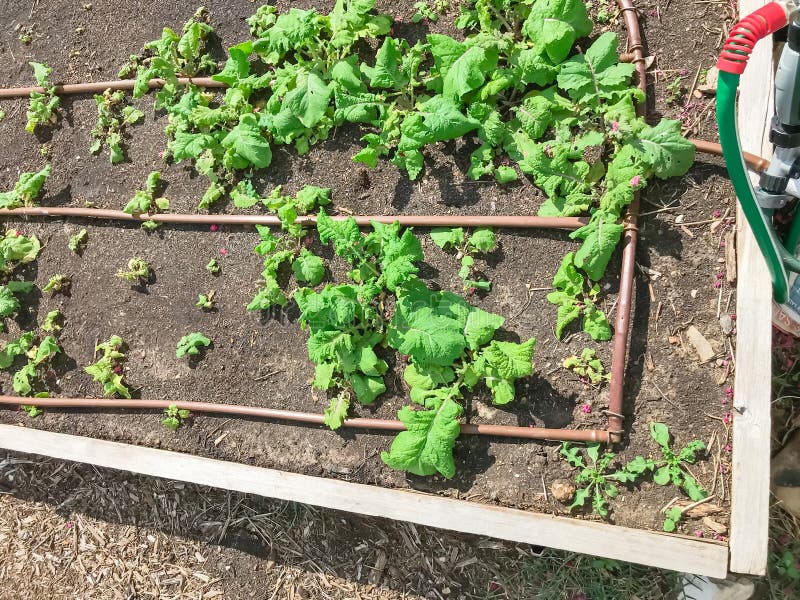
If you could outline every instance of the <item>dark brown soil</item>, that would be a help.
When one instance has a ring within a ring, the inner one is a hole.
[[[261,272],[260,260],[252,251],[258,236],[248,228],[163,227],[152,235],[134,226],[32,220],[7,224],[40,237],[46,246],[29,275],[41,288],[54,273],[67,273],[74,280],[70,296],[39,295],[18,322],[24,330],[56,307],[67,317],[52,390],[62,396],[98,396],[101,391],[81,369],[92,361],[95,343],[117,333],[131,348],[125,376],[140,397],[237,403],[320,412],[328,404],[324,395],[309,388],[313,370],[306,356],[305,338],[291,309],[264,316],[244,311]],[[713,288],[715,277],[725,267],[719,229],[712,233],[707,224],[680,228],[674,217],[682,214],[685,224],[709,219],[714,210],[734,212],[734,198],[720,162],[702,157],[686,177],[649,186],[642,200],[645,213],[670,205],[671,210],[643,217],[635,313],[626,383],[627,440],[621,451],[626,458],[657,451],[647,429],[652,420],[667,422],[680,445],[694,438],[719,440],[708,458],[693,469],[700,482],[725,504],[725,481],[716,475],[729,433],[723,423],[723,367],[700,363],[680,331],[693,323],[725,357],[727,345],[719,328],[717,310],[735,312],[734,290]],[[453,480],[413,477],[390,470],[379,459],[391,440],[383,434],[343,432],[252,420],[201,416],[175,433],[164,428],[155,412],[96,413],[52,410],[33,421],[22,413],[2,410],[0,421],[182,451],[228,460],[393,487],[412,487],[473,500],[563,514],[567,511],[542,490],[554,479],[573,475],[558,454],[558,444],[462,437],[456,447],[458,474]],[[499,232],[501,247],[480,265],[493,281],[492,291],[471,301],[485,309],[509,317],[503,335],[510,339],[537,338],[535,375],[517,384],[518,402],[506,410],[491,407],[481,395],[472,400],[468,419],[477,422],[579,428],[604,426],[607,391],[585,386],[559,365],[564,358],[591,344],[609,366],[610,344],[594,345],[581,333],[559,342],[553,334],[556,310],[536,288],[547,287],[563,255],[577,246],[564,233],[506,231]],[[106,155],[90,156],[88,149],[96,112],[91,97],[66,97],[59,126],[38,138],[24,131],[26,100],[2,101],[7,116],[0,125],[6,143],[0,149],[0,190],[10,185],[20,172],[42,168],[41,147],[46,142],[53,169],[42,204],[121,208],[154,168],[162,171],[173,212],[193,211],[206,185],[188,166],[166,164],[157,156],[164,147],[165,116],[152,110],[152,97],[138,102],[147,115],[144,124],[130,129],[126,162],[112,167]],[[492,183],[468,181],[463,174],[467,151],[460,142],[430,153],[422,180],[410,183],[388,162],[368,171],[350,161],[358,146],[358,130],[344,128],[300,159],[290,150],[278,149],[272,166],[257,180],[264,191],[279,183],[292,193],[306,183],[331,187],[336,207],[354,213],[535,214],[541,194],[527,181],[503,190]],[[49,63],[58,82],[112,79],[123,62],[167,26],[178,28],[197,8],[165,1],[83,4],[60,0],[38,5],[29,19],[30,3],[6,2],[0,8],[0,80],[1,85],[30,85],[29,59]],[[615,499],[613,521],[640,528],[661,528],[661,509],[678,492],[646,482]],[[252,2],[206,2],[224,47],[248,36],[243,19],[255,10]],[[422,276],[443,289],[460,291],[456,261],[422,236],[427,263]],[[658,19],[645,19],[650,46],[695,24],[698,16],[670,6]],[[394,364],[388,393],[372,407],[356,407],[357,416],[391,417],[405,402],[399,368]],[[190,331],[201,331],[214,340],[213,348],[195,365],[174,358],[176,340]],[[660,62],[677,60],[688,73],[709,65],[717,38],[696,38],[698,46],[674,57],[665,50]],[[154,265],[155,281],[135,290],[113,274],[135,255]],[[89,231],[89,245],[81,258],[68,251],[66,240],[83,226]],[[194,307],[197,295],[215,289],[218,310],[207,314]],[[377,8],[409,20],[411,1],[398,3],[379,2]],[[617,269],[607,278],[605,306],[614,314]],[[22,44],[13,26],[35,24],[32,44]],[[216,278],[204,269],[210,258],[218,258],[223,270]],[[278,2],[278,7],[315,5],[326,10],[332,2]],[[675,116],[684,109],[655,102],[657,112]],[[446,17],[431,29],[448,32]],[[422,24],[407,29],[418,36],[426,30]],[[714,135],[700,119],[701,134]],[[3,390],[10,390],[8,375],[3,374]],[[579,407],[588,403],[592,413],[584,414]],[[212,440],[228,434],[217,447]],[[20,328],[11,323],[9,337]],[[663,94],[664,78],[655,90]]]

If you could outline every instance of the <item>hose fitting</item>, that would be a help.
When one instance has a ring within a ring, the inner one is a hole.
[[[743,73],[756,42],[770,34],[784,27],[797,13],[798,8],[794,1],[787,2],[772,2],[758,9],[740,20],[731,30],[718,59],[717,68],[721,71],[736,74]]]

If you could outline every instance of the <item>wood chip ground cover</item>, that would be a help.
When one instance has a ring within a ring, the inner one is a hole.
[[[141,397],[225,401],[320,412],[328,404],[323,394],[312,394],[307,383],[313,375],[292,309],[260,316],[243,313],[261,269],[253,250],[257,234],[241,227],[205,232],[196,227],[169,227],[150,235],[133,226],[105,227],[93,223],[14,223],[47,243],[32,275],[41,287],[54,273],[69,273],[73,282],[69,295],[39,297],[20,322],[24,325],[58,307],[67,324],[60,338],[67,357],[56,363],[54,391],[67,396],[98,395],[98,388],[80,368],[93,361],[93,343],[119,334],[129,345],[128,380]],[[377,484],[424,489],[472,499],[558,512],[566,509],[552,504],[543,489],[555,478],[573,474],[557,456],[557,445],[461,438],[457,444],[458,476],[450,481],[409,477],[389,470],[378,459],[390,440],[384,435],[347,433],[202,416],[174,434],[160,427],[158,414],[96,414],[50,411],[29,425],[193,452],[216,457]],[[649,420],[666,421],[682,444],[693,438],[725,440],[726,430],[703,412],[723,418],[727,409],[720,404],[722,366],[698,365],[690,348],[681,344],[680,328],[691,318],[724,356],[725,344],[716,321],[717,293],[728,291],[712,287],[719,249],[710,230],[682,239],[671,224],[656,220],[659,229],[644,229],[646,248],[638,261],[651,270],[650,282],[639,280],[628,380],[628,415],[635,411],[626,457],[656,452],[647,430]],[[507,316],[509,340],[539,339],[534,377],[518,383],[519,402],[505,410],[489,406],[478,396],[468,405],[473,422],[595,427],[603,424],[604,395],[558,367],[563,359],[588,345],[583,335],[557,342],[552,332],[555,310],[544,296],[561,257],[578,246],[561,233],[501,231],[500,246],[481,267],[493,278],[493,291],[472,300],[483,309]],[[359,147],[357,129],[342,127],[330,140],[299,160],[292,151],[276,150],[273,163],[255,182],[264,193],[279,183],[292,193],[308,183],[332,188],[335,208],[355,213],[535,213],[543,198],[528,180],[501,190],[493,183],[467,181],[459,142],[434,153],[421,182],[410,182],[391,165],[382,163],[372,172],[349,161]],[[14,167],[2,175],[7,188],[17,173],[41,162],[41,142],[47,143],[54,172],[46,187],[45,204],[84,203],[121,208],[151,170],[161,169],[173,211],[192,211],[206,186],[183,165],[164,165],[157,155],[163,147],[163,117],[152,110],[152,95],[137,103],[145,113],[144,124],[132,127],[126,145],[129,160],[112,167],[106,157],[88,155],[89,132],[97,116],[92,98],[64,98],[64,119],[48,139],[37,140],[22,131],[26,101],[10,101],[1,128],[12,133],[15,144],[0,149],[0,159]],[[147,22],[130,13],[124,36],[114,26],[122,17],[101,7],[69,11],[69,23],[49,12],[40,12],[40,37],[28,48],[5,30],[2,43],[25,60],[47,60],[62,81],[109,79],[119,65],[145,41],[157,37],[162,25],[180,26],[192,13],[156,4]],[[706,216],[706,205],[723,207],[733,199],[728,189],[714,186],[719,167],[699,165],[684,179],[650,186],[646,197],[656,204],[672,193],[687,206],[687,221],[693,221],[692,208]],[[622,493],[613,516],[618,523],[660,528],[659,510],[674,492],[644,482],[641,492]],[[456,261],[423,237],[423,276],[447,290],[460,290]],[[254,11],[249,2],[210,7],[216,31],[228,46],[246,35],[242,19]],[[172,357],[177,339],[192,331],[203,331],[215,345],[195,368]],[[133,256],[141,256],[154,266],[155,280],[140,293],[112,275]],[[390,365],[389,392],[374,408],[358,407],[356,415],[393,417],[404,396],[398,365]],[[698,464],[696,476],[709,490],[724,489],[716,457]],[[20,85],[30,81],[22,59],[2,64],[3,82]],[[90,238],[82,257],[68,251],[67,240],[85,226]],[[443,18],[436,25],[402,26],[412,38],[429,29],[458,35]],[[215,288],[217,311],[202,312],[194,306],[198,295]],[[68,27],[75,39],[69,55],[55,51],[57,33]],[[606,308],[613,311],[615,276],[608,274]],[[222,272],[215,278],[204,267],[214,257]],[[609,365],[609,345],[599,344],[597,354]],[[21,417],[3,410],[3,420],[16,423]],[[102,31],[103,48],[91,45]],[[405,12],[378,4],[378,11]],[[327,259],[332,258],[325,248],[314,248]],[[214,445],[222,432],[230,434]]]

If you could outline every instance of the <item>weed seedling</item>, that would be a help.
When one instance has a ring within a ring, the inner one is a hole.
[[[665,520],[663,526],[663,530],[666,532],[674,532],[677,528],[677,526],[681,520],[683,516],[683,511],[678,507],[671,507],[666,511]]]
[[[450,5],[449,0],[435,0],[431,3],[423,0],[415,3],[414,7],[416,11],[410,20],[414,23],[418,23],[423,20],[427,20],[434,23],[438,20],[441,13],[448,9]]]
[[[150,265],[144,260],[140,258],[133,258],[128,261],[127,270],[121,269],[115,275],[133,284],[141,284],[146,282],[150,278],[152,273]]]
[[[675,104],[680,100],[681,96],[681,91],[682,79],[679,75],[671,82],[666,85],[667,89],[666,104]]]
[[[31,92],[27,118],[26,131],[33,133],[38,125],[49,126],[55,124],[58,119],[56,111],[60,104],[60,99],[49,79],[52,69],[43,63],[30,62],[38,86],[43,88],[44,92]]]
[[[699,440],[693,440],[678,452],[674,452],[670,447],[670,434],[666,425],[662,423],[650,423],[650,430],[651,436],[659,444],[663,457],[661,461],[657,460],[653,479],[655,483],[662,486],[670,483],[684,490],[693,501],[698,501],[704,499],[708,494],[695,479],[682,465],[686,463],[693,464],[697,458],[697,453],[705,450],[705,444]]]
[[[190,417],[190,411],[185,409],[179,409],[174,403],[164,410],[165,418],[161,420],[165,426],[173,431],[176,431],[184,421]]]
[[[45,292],[60,293],[64,293],[66,294],[71,286],[71,278],[64,274],[56,274],[51,277],[47,283],[42,289]]]
[[[79,255],[81,255],[85,248],[88,241],[88,233],[86,229],[81,229],[78,233],[74,235],[69,238],[68,246],[71,251]]]
[[[176,357],[179,358],[186,356],[198,355],[203,347],[209,347],[212,341],[199,332],[194,332],[182,337],[177,344],[176,353]]]
[[[127,104],[125,92],[121,90],[113,91],[109,89],[102,94],[94,96],[98,110],[98,117],[96,125],[92,130],[92,136],[94,140],[90,148],[92,154],[98,154],[104,145],[108,147],[111,163],[115,164],[120,162],[125,158],[122,145],[124,130],[127,125],[135,124],[144,118],[144,113],[132,106]]]
[[[622,468],[611,471],[610,467],[616,458],[616,454],[610,451],[606,451],[600,456],[600,443],[589,443],[586,447],[586,454],[590,462],[589,466],[585,463],[578,447],[565,442],[562,446],[560,453],[572,466],[580,470],[576,476],[576,494],[570,509],[584,506],[587,500],[591,501],[592,510],[603,518],[607,518],[609,514],[608,499],[615,498],[619,493],[619,489],[614,482],[625,483],[632,483],[643,474],[654,467],[653,462],[642,457],[637,457],[626,464]]]
[[[590,382],[596,386],[610,380],[610,373],[608,373],[600,360],[597,356],[594,349],[584,348],[580,357],[574,355],[566,358],[562,363],[564,368],[571,370],[585,382]]]
[[[120,351],[124,345],[122,338],[113,334],[108,341],[97,345],[95,351],[103,353],[98,361],[84,368],[85,372],[92,376],[95,382],[102,383],[105,396],[113,396],[117,394],[125,398],[131,399],[130,391],[124,382],[123,365],[126,355]]]
[[[468,237],[462,227],[454,228],[434,228],[430,234],[432,239],[436,245],[445,250],[451,249],[456,251],[456,258],[462,262],[459,274],[463,284],[463,290],[473,294],[476,290],[490,291],[491,287],[491,281],[473,279],[473,269],[476,255],[481,252],[486,253],[494,251],[497,246],[495,235],[492,230],[485,228],[478,228]]]
[[[220,273],[221,269],[220,265],[216,259],[212,259],[207,263],[206,268],[212,275],[216,275]]]
[[[197,302],[195,306],[199,307],[204,310],[212,310],[214,307],[214,302],[213,300],[215,293],[213,290],[206,294],[199,294]]]

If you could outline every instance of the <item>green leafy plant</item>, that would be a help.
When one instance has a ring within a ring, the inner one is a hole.
[[[62,330],[63,314],[58,310],[54,310],[48,312],[41,326],[42,330],[47,332],[56,333],[56,334]]]
[[[450,4],[449,0],[434,0],[430,2],[424,0],[414,3],[415,12],[411,19],[412,23],[418,23],[424,20],[427,20],[435,23],[439,18],[440,14],[447,10],[449,8]]]
[[[10,369],[18,356],[26,359],[26,363],[14,373],[12,383],[14,391],[23,396],[33,396],[45,392],[43,374],[50,369],[49,364],[53,357],[61,351],[55,339],[49,335],[38,341],[34,330],[22,334],[19,338],[8,342],[0,352],[0,369]]]
[[[587,499],[591,504],[592,510],[600,516],[606,519],[609,515],[609,509],[608,500],[616,497],[619,493],[618,483],[632,483],[648,471],[652,470],[654,466],[652,461],[639,456],[620,467],[612,470],[612,465],[617,458],[615,453],[606,450],[601,454],[601,445],[597,443],[589,443],[586,447],[586,455],[589,462],[585,463],[579,448],[568,443],[564,443],[561,448],[560,453],[572,467],[580,470],[576,476],[576,491],[574,501],[570,509],[586,506]]]
[[[572,371],[576,374],[583,380],[598,385],[610,380],[610,373],[606,370],[601,361],[596,355],[595,350],[590,348],[584,348],[581,353],[580,357],[574,355],[566,358],[562,363],[563,367]]]
[[[58,119],[57,110],[60,104],[60,98],[55,92],[55,86],[50,82],[51,68],[44,64],[35,62],[29,62],[34,72],[34,77],[39,87],[43,88],[44,92],[31,92],[27,118],[26,131],[33,133],[37,126],[49,126],[55,124]]]
[[[95,352],[102,352],[102,356],[94,363],[84,368],[85,372],[92,376],[95,382],[102,383],[105,396],[118,395],[130,399],[131,397],[129,388],[124,383],[123,365],[126,355],[121,352],[124,345],[122,338],[113,334],[109,340],[96,346]]]
[[[211,340],[199,332],[195,332],[183,336],[179,341],[176,348],[176,357],[181,358],[188,355],[191,356],[200,354],[201,349],[211,345]]]
[[[666,86],[667,90],[666,101],[667,104],[673,104],[677,103],[680,99],[681,95],[682,77],[678,76],[673,80]]]
[[[213,275],[217,275],[221,271],[221,267],[216,259],[212,259],[206,264],[206,269]]]
[[[692,501],[698,501],[708,496],[708,493],[684,467],[684,463],[689,464],[695,463],[698,453],[705,451],[705,444],[699,440],[690,441],[685,447],[677,451],[673,451],[670,447],[670,434],[668,428],[665,424],[652,422],[649,427],[652,438],[658,443],[662,453],[662,459],[656,461],[653,479],[657,485],[667,485],[671,483],[685,491]]]
[[[664,532],[674,532],[676,529],[683,516],[683,512],[681,508],[677,507],[672,507],[666,510],[663,528]]]
[[[48,163],[40,172],[30,172],[22,173],[11,191],[4,192],[0,192],[0,208],[11,209],[38,205],[36,201],[45,182],[51,173],[51,167]]]
[[[186,409],[179,409],[174,403],[164,410],[165,418],[161,421],[166,427],[173,431],[176,431],[184,421],[190,418],[190,411]]]
[[[597,305],[597,300],[601,290],[597,283],[590,284],[578,270],[575,265],[575,254],[570,252],[563,259],[553,281],[556,291],[549,293],[547,297],[550,302],[558,305],[558,310],[555,331],[556,337],[560,338],[567,327],[574,321],[582,317],[582,325],[583,331],[589,334],[593,339],[603,341],[611,339],[612,334],[611,327],[604,313]]]
[[[125,92],[121,90],[113,91],[109,89],[102,94],[95,95],[94,97],[98,110],[98,117],[97,122],[92,131],[93,142],[90,148],[92,154],[98,154],[104,145],[108,147],[111,164],[120,163],[124,158],[124,152],[122,146],[124,131],[127,125],[135,124],[144,118],[144,113],[127,103]]]
[[[71,278],[64,274],[56,274],[51,276],[46,285],[41,289],[45,292],[50,292],[57,293],[55,292],[67,293],[71,285]]]
[[[44,414],[43,410],[34,405],[23,405],[19,406],[23,411],[27,413],[29,417],[34,418]]]
[[[160,185],[161,175],[159,171],[153,171],[148,175],[144,190],[137,190],[132,198],[131,198],[123,209],[125,213],[137,215],[145,213],[151,213],[169,210],[170,202],[166,197],[157,197],[157,193]],[[160,224],[154,221],[150,220],[143,223],[142,227],[149,230],[157,228]]]
[[[19,311],[21,305],[18,295],[32,292],[35,283],[31,281],[21,281],[11,279],[15,270],[21,265],[32,262],[37,258],[41,248],[39,240],[34,236],[25,236],[16,230],[8,230],[4,237],[0,238],[0,319],[10,316]],[[4,327],[0,321],[0,331]]]
[[[74,235],[69,238],[68,245],[69,249],[73,252],[80,255],[85,248],[88,241],[88,231],[84,228]]]
[[[458,276],[462,279],[464,291],[471,293],[478,289],[487,291],[491,289],[491,281],[474,279],[474,271],[475,255],[482,252],[487,253],[494,251],[497,246],[495,234],[490,228],[477,228],[471,235],[467,235],[462,227],[448,228],[433,228],[430,233],[432,239],[436,245],[445,250],[451,249],[456,251],[456,258],[462,261]]]
[[[205,294],[199,294],[198,299],[195,306],[202,308],[204,310],[210,310],[214,309],[214,297],[215,293],[213,290]]]
[[[127,264],[127,270],[121,269],[117,271],[116,276],[121,278],[133,284],[141,284],[146,282],[151,277],[152,273],[151,266],[144,259],[138,258],[131,258]]]

